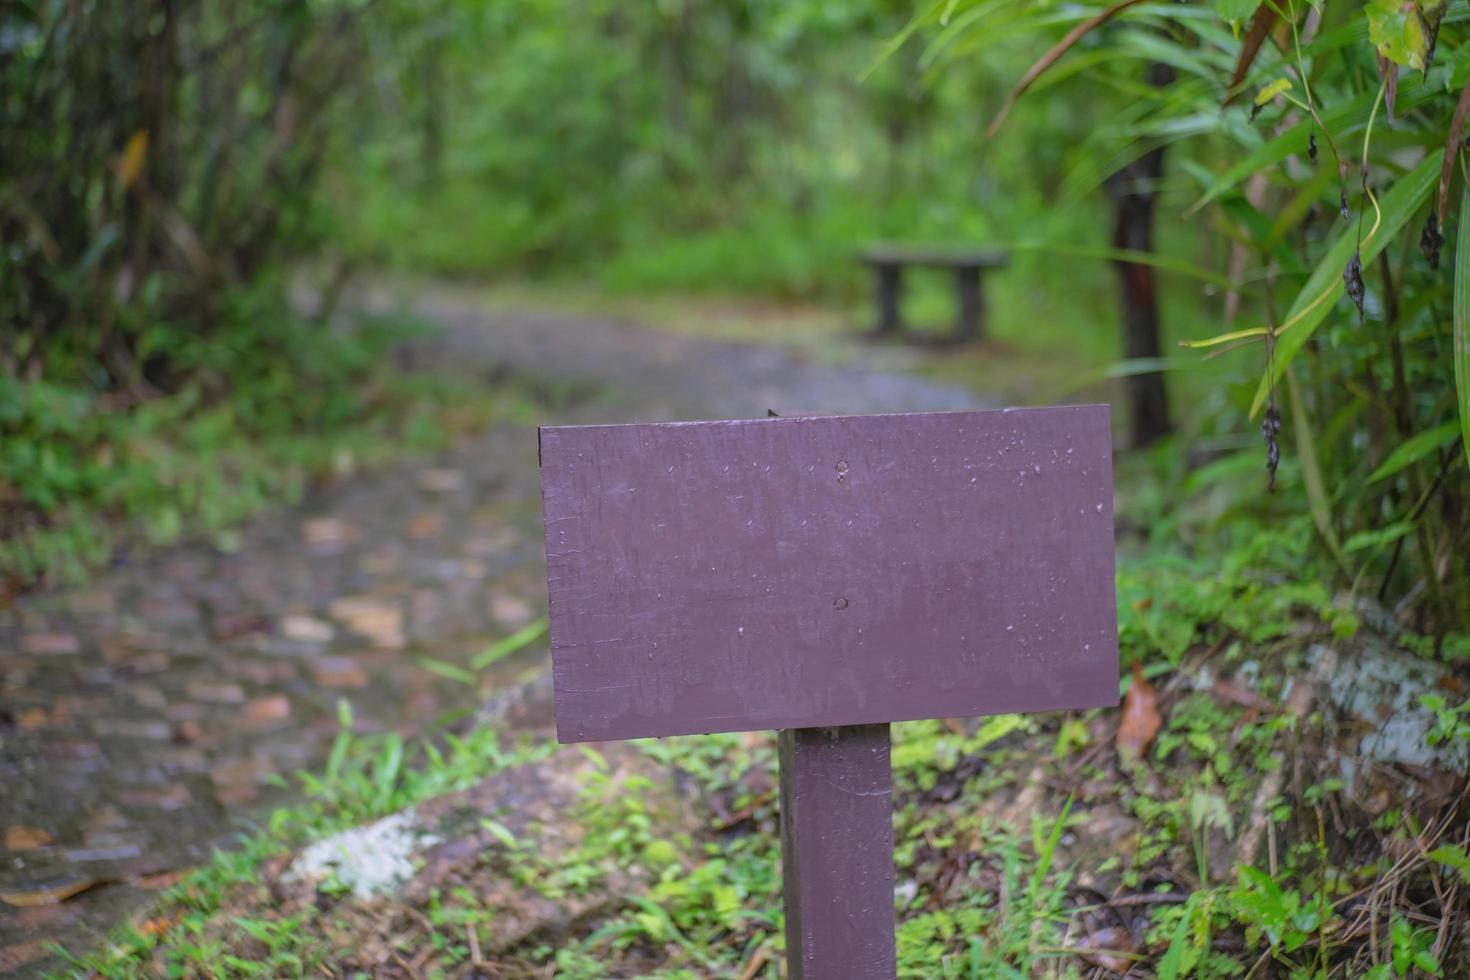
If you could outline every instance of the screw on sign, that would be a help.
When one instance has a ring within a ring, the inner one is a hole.
[[[889,722],[1107,706],[1118,699],[1110,424],[1106,405],[998,411],[541,428],[540,433],[558,739],[575,742],[732,731],[779,730],[781,828],[789,974],[792,978],[893,978],[895,970]]]

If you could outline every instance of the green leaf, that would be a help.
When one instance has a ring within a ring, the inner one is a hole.
[[[472,685],[477,683],[477,676],[462,667],[429,657],[419,657],[418,662],[424,668],[443,677],[462,683]]]
[[[1398,64],[1417,70],[1424,70],[1430,40],[1419,3],[1407,3],[1402,0],[1369,0],[1364,9],[1369,29],[1369,38],[1380,55]]]
[[[1256,9],[1260,4],[1260,0],[1216,0],[1215,5],[1216,12],[1222,19],[1233,23],[1243,21],[1253,15]]]
[[[1344,229],[1328,250],[1292,304],[1285,321],[1294,323],[1278,340],[1271,367],[1261,380],[1250,411],[1252,417],[1257,416],[1265,405],[1271,386],[1279,380],[1298,352],[1336,304],[1336,300],[1342,293],[1341,273],[1358,246],[1358,229],[1353,226]],[[1361,244],[1361,260],[1365,269],[1407,222],[1437,183],[1444,150],[1438,149],[1428,154],[1411,172],[1402,176],[1380,199],[1381,223],[1376,233]],[[1330,289],[1329,297],[1321,298]]]
[[[1434,452],[1452,440],[1459,431],[1460,427],[1458,421],[1450,420],[1417,434],[1398,446],[1389,456],[1369,477],[1370,483],[1389,477],[1401,471],[1410,465]]]
[[[402,767],[404,748],[403,738],[395,733],[389,736],[375,764],[375,782],[380,794],[385,798],[389,795],[396,784]]]
[[[1412,533],[1416,525],[1410,521],[1400,521],[1382,528],[1356,533],[1350,536],[1344,545],[1344,552],[1353,552],[1380,547],[1398,540]]]
[[[1294,374],[1287,373],[1289,388],[1295,441],[1308,502],[1308,508],[1314,523],[1332,554],[1344,571],[1348,570],[1332,520],[1330,502],[1316,454],[1316,443]]]
[[[507,848],[513,850],[518,848],[519,842],[513,833],[501,823],[488,818],[481,818],[480,823],[482,827],[490,833]]]
[[[471,665],[475,670],[480,670],[521,649],[537,639],[547,631],[549,623],[547,617],[542,617],[512,634],[494,643],[472,659]]]
[[[1176,926],[1165,954],[1160,960],[1157,969],[1158,980],[1179,980],[1198,960],[1199,952],[1193,940],[1192,929],[1196,894],[1190,897]]]
[[[1451,844],[1445,844],[1428,853],[1430,859],[1450,867],[1457,871],[1466,882],[1470,884],[1470,858],[1462,847]]]
[[[1466,326],[1470,318],[1470,186],[1462,189],[1462,197],[1456,248],[1453,308],[1453,360],[1460,426],[1467,462],[1470,463],[1470,339],[1470,327]]]
[[[1289,78],[1280,78],[1262,87],[1255,97],[1254,104],[1259,107],[1265,105],[1278,95],[1291,90],[1293,86]]]
[[[1309,116],[1251,151],[1216,180],[1199,200],[1189,207],[1186,214],[1191,214],[1220,197],[1236,185],[1258,172],[1302,152],[1309,135],[1318,129],[1316,121]],[[1369,90],[1352,99],[1319,111],[1324,126],[1341,142],[1365,127],[1377,97],[1376,90]],[[1400,81],[1396,102],[1396,113],[1402,117],[1412,110],[1428,103],[1443,93],[1423,82],[1419,76],[1411,76]],[[1458,63],[1464,57],[1470,57],[1470,49],[1463,55],[1456,51],[1453,75],[1456,85],[1463,81],[1464,75]]]

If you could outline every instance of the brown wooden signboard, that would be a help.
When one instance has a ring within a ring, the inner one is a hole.
[[[1105,405],[1000,411],[542,428],[540,436],[558,738],[570,742],[760,729],[783,729],[781,747],[789,954],[793,977],[892,977],[892,875],[887,722],[1113,705],[1118,697],[1110,429]]]

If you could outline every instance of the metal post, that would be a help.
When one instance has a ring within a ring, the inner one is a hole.
[[[889,724],[789,729],[779,733],[780,801],[788,977],[792,980],[894,980],[896,973],[893,846]]]

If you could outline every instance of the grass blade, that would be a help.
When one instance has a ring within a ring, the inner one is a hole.
[[[1293,433],[1311,516],[1323,539],[1340,567],[1350,575],[1338,537],[1332,523],[1331,506],[1316,454],[1316,443],[1294,374],[1287,372],[1287,377],[1293,422]]]
[[[418,663],[424,668],[436,674],[454,681],[470,685],[477,684],[477,679],[475,674],[459,666],[437,659],[426,657],[418,657]]]
[[[475,670],[480,670],[525,647],[539,638],[547,631],[549,623],[547,617],[542,617],[510,635],[494,643],[472,659],[471,665]]]

